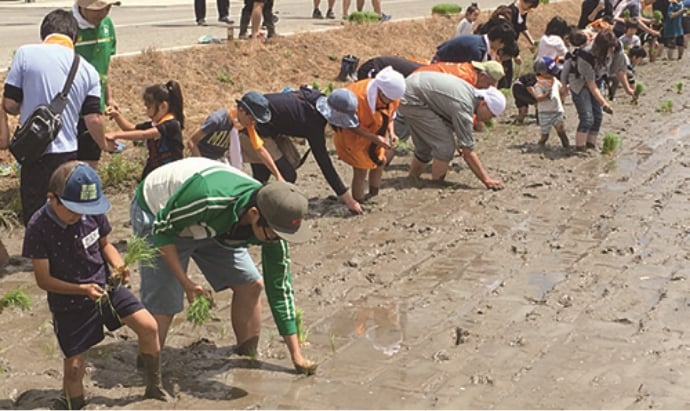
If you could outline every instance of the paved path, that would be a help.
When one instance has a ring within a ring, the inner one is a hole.
[[[207,20],[211,25],[204,27],[197,26],[194,21],[193,0],[123,0],[123,6],[113,8],[111,15],[116,25],[118,40],[118,52],[123,54],[136,53],[148,48],[163,49],[195,45],[200,37],[207,34],[222,37],[226,36],[226,25],[217,21],[217,13],[214,1],[207,1]],[[25,3],[19,0],[0,0],[0,36],[3,40],[0,45],[0,69],[5,70],[9,65],[14,51],[21,45],[38,41],[38,27],[43,16],[53,8],[70,6],[72,1],[38,0],[33,3]],[[321,30],[338,27],[342,24],[342,2],[336,2],[336,20],[315,20],[311,18],[312,0],[277,0],[275,8],[281,20],[277,28],[279,34],[297,32]],[[393,15],[394,20],[405,19],[428,16],[433,2],[414,0],[383,0],[383,11]],[[231,17],[238,23],[242,2],[235,0],[231,2]],[[487,7],[499,1],[491,0],[482,5]],[[323,0],[321,6],[324,13],[327,1]],[[371,10],[370,2],[366,2],[365,10]],[[355,9],[354,0],[351,11]]]

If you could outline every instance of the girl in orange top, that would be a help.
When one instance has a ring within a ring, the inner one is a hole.
[[[405,92],[405,82],[404,77],[389,66],[380,71],[374,79],[366,79],[350,84],[347,88],[355,94],[358,100],[357,115],[360,121],[358,127],[347,129],[337,129],[334,138],[334,144],[338,155],[340,159],[353,167],[352,194],[355,199],[361,203],[364,199],[364,185],[368,170],[369,178],[369,196],[374,196],[378,194],[383,170],[386,160],[386,150],[391,149],[390,141],[394,142],[398,139],[394,132],[392,119],[399,105],[399,100]]]

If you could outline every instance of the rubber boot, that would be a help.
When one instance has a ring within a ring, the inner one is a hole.
[[[337,77],[337,81],[352,81],[353,76],[356,80],[356,70],[360,59],[353,55],[347,55],[342,58],[340,72]]]
[[[141,355],[144,367],[144,379],[146,387],[145,394],[145,398],[149,398],[167,402],[172,401],[172,397],[163,387],[161,379],[160,355],[142,354]]]

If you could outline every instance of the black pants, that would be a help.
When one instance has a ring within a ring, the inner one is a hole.
[[[274,30],[273,16],[273,12],[274,0],[264,0],[263,13],[263,24],[267,29]],[[244,25],[245,29],[250,25],[251,16],[254,2],[254,0],[244,0],[244,6],[241,12],[241,20],[240,24],[241,31]]]
[[[206,15],[206,5],[205,0],[195,0],[194,4],[196,20],[205,19]],[[229,13],[229,0],[216,0],[218,13],[218,18],[228,17]]]
[[[509,59],[502,62],[502,65],[504,69],[505,74],[503,78],[498,82],[498,89],[506,88],[510,88],[513,81],[513,59]]]
[[[78,144],[77,159],[81,161],[99,161],[101,157],[101,149],[90,134],[85,124],[83,117],[81,117],[78,122],[77,126],[78,140]]]
[[[22,165],[20,175],[20,191],[22,207],[22,219],[25,226],[27,225],[33,214],[45,204],[48,191],[49,181],[53,173],[60,165],[69,161],[76,160],[77,156],[76,152],[65,153],[45,154],[36,161],[32,163],[27,163]]]
[[[275,161],[276,166],[285,180],[286,182],[294,183],[297,177],[295,168],[290,164],[285,155],[279,159]],[[272,174],[268,168],[264,164],[252,163],[251,166],[253,177],[264,184],[270,178]]]

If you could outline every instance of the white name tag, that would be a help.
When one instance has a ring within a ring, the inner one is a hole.
[[[85,250],[87,249],[96,242],[97,242],[100,236],[99,235],[99,231],[100,230],[96,229],[82,239],[82,242]]]

